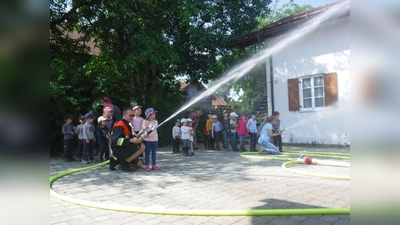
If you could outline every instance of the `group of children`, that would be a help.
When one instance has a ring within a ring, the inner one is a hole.
[[[240,114],[240,119],[238,120],[239,115],[234,112],[231,112],[228,118],[228,110],[224,110],[222,122],[218,120],[218,116],[210,112],[207,113],[208,119],[204,127],[205,141],[205,149],[220,151],[220,142],[222,142],[223,148],[229,151],[229,143],[233,151],[247,151],[245,144],[245,140],[248,135],[250,138],[250,147],[249,151],[256,151],[256,145],[258,141],[257,130],[258,132],[257,123],[257,112],[251,112],[251,117],[248,121],[244,113]],[[194,154],[193,149],[193,132],[191,119],[183,119],[181,120],[177,119],[175,125],[172,130],[173,142],[173,153],[179,152],[179,143],[182,142],[183,148],[183,153],[185,156]],[[275,118],[271,131],[275,135],[269,135],[270,138],[269,142],[273,143],[282,152],[282,145],[280,127],[279,112],[275,111],[271,118]],[[239,139],[239,149],[237,145],[238,137]]]
[[[109,159],[110,155],[109,146],[109,140],[112,134],[113,127],[116,122],[113,115],[114,112],[112,107],[106,106],[103,110],[103,115],[97,119],[98,124],[96,129],[94,125],[95,116],[91,112],[79,117],[80,124],[77,127],[73,126],[73,117],[70,115],[65,116],[65,123],[62,128],[62,133],[64,136],[64,147],[63,158],[65,162],[77,161],[73,156],[73,142],[74,136],[78,135],[78,150],[77,155],[82,163],[88,164],[92,162],[96,153],[95,148],[96,141],[98,145],[99,163]],[[132,134],[140,137],[144,132],[150,128],[155,128],[159,125],[156,119],[156,111],[152,108],[145,109],[145,118],[140,117],[141,113],[141,106],[135,106],[133,109],[134,115],[129,115],[134,118],[130,124],[132,130]],[[145,152],[145,166],[146,171],[155,170],[160,170],[156,163],[156,154],[158,146],[158,135],[156,130],[146,135],[142,138],[146,147]],[[150,153],[152,158],[152,166],[150,166]]]
[[[64,148],[63,157],[64,161],[70,162],[76,160],[73,156],[73,150],[72,145],[74,136],[77,135],[78,137],[78,156],[82,162],[86,163],[90,163],[93,159],[94,149],[94,144],[96,140],[96,135],[99,140],[99,151],[104,150],[104,139],[109,139],[109,133],[106,127],[104,122],[107,120],[103,117],[98,118],[99,125],[99,129],[96,130],[93,124],[94,119],[94,115],[92,113],[88,113],[84,116],[79,117],[80,123],[76,128],[72,123],[73,117],[70,115],[65,116],[65,123],[62,128],[62,132],[64,135]],[[104,151],[100,154],[107,155]]]
[[[180,149],[179,151],[179,145],[181,141],[182,143],[182,154],[185,156],[190,156],[195,155],[193,149],[194,134],[193,123],[192,119],[188,118],[181,118],[183,119],[178,119],[175,121],[175,125],[172,130],[173,142],[173,153],[181,153]]]
[[[209,149],[220,151],[220,147],[219,142],[222,140],[223,148],[229,151],[229,143],[231,146],[233,151],[248,151],[245,147],[245,141],[246,137],[250,135],[250,151],[255,151],[256,142],[257,134],[257,128],[256,113],[254,112],[251,113],[251,117],[248,121],[244,113],[240,114],[240,119],[238,120],[239,115],[235,112],[231,112],[228,118],[228,112],[224,109],[222,122],[219,121],[217,115],[213,114],[210,111],[208,114],[208,118],[210,118],[206,121],[205,130],[206,140],[205,147]],[[239,138],[239,150],[237,147],[237,138]],[[216,148],[215,150],[214,145]]]

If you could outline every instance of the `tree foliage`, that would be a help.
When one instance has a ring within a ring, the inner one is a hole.
[[[249,112],[253,109],[254,105],[264,97],[267,92],[265,63],[262,63],[256,66],[241,79],[235,83],[227,84],[228,86],[223,89],[232,89],[237,93],[242,90],[244,94],[240,96],[240,105],[239,110],[243,112]],[[285,17],[290,16],[295,14],[312,8],[312,6],[307,4],[301,6],[297,4],[292,0],[280,6],[280,0],[275,0],[270,8],[272,10],[267,14],[263,16],[259,16],[257,19],[259,22],[257,29],[262,28]],[[252,55],[257,53],[260,50],[261,46],[255,45],[234,49],[227,54],[226,54],[217,62],[221,70],[226,70],[235,65],[244,61]]]
[[[130,106],[133,102],[146,107],[151,106],[159,110],[159,121],[167,117],[180,105],[183,98],[179,83],[174,77],[184,75],[194,82],[206,83],[221,73],[221,69],[217,64],[216,58],[228,53],[227,43],[236,38],[257,28],[259,22],[257,18],[265,16],[268,11],[269,0],[230,1],[222,0],[204,1],[190,0],[162,1],[150,0],[120,1],[116,0],[90,0],[86,1],[68,0],[50,0],[50,31],[51,61],[50,98],[51,104],[50,127],[52,132],[51,143],[59,142],[63,115],[70,113],[76,116],[89,111],[100,113],[99,100],[105,96],[110,96],[119,107]],[[101,52],[97,55],[90,54],[92,50],[87,43],[94,43]],[[70,38],[70,32],[79,33],[78,37]]]

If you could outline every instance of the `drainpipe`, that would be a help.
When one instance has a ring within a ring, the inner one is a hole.
[[[274,106],[274,84],[273,67],[272,56],[269,57],[270,71],[270,79],[271,95],[270,97],[271,101],[271,107],[272,105],[271,112],[271,116],[274,111],[275,111]]]

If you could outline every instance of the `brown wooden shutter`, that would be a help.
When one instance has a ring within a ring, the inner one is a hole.
[[[299,93],[299,83],[298,78],[294,78],[292,79],[288,79],[288,91],[289,107],[289,111],[298,111],[300,110]]]
[[[335,73],[326,73],[328,74],[324,74],[324,83],[325,101],[325,107],[334,104],[338,99],[338,95],[337,78],[337,74]]]

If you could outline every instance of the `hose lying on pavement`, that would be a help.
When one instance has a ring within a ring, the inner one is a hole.
[[[318,173],[314,173],[299,171],[292,169],[288,168],[289,165],[298,164],[302,163],[298,159],[285,157],[287,155],[298,155],[302,152],[300,151],[286,150],[279,155],[263,153],[253,152],[244,152],[239,155],[242,157],[249,158],[253,158],[269,160],[273,160],[288,161],[284,163],[283,162],[282,167],[285,171],[297,174],[309,176],[333,179],[350,180],[350,176],[341,176],[322,174]],[[306,152],[309,156],[325,158],[346,159],[350,160],[350,154],[348,153],[321,152]]]
[[[50,177],[50,195],[64,201],[84,206],[108,210],[136,213],[151,214],[171,215],[192,216],[283,216],[306,215],[327,215],[350,214],[350,208],[313,208],[291,209],[258,209],[236,210],[197,210],[175,209],[156,209],[135,207],[131,207],[109,204],[110,203],[105,204],[78,199],[62,195],[52,190],[52,185],[56,180],[65,176],[101,167],[107,165],[110,161],[106,161],[92,166],[71,170],[57,174],[57,175]]]

